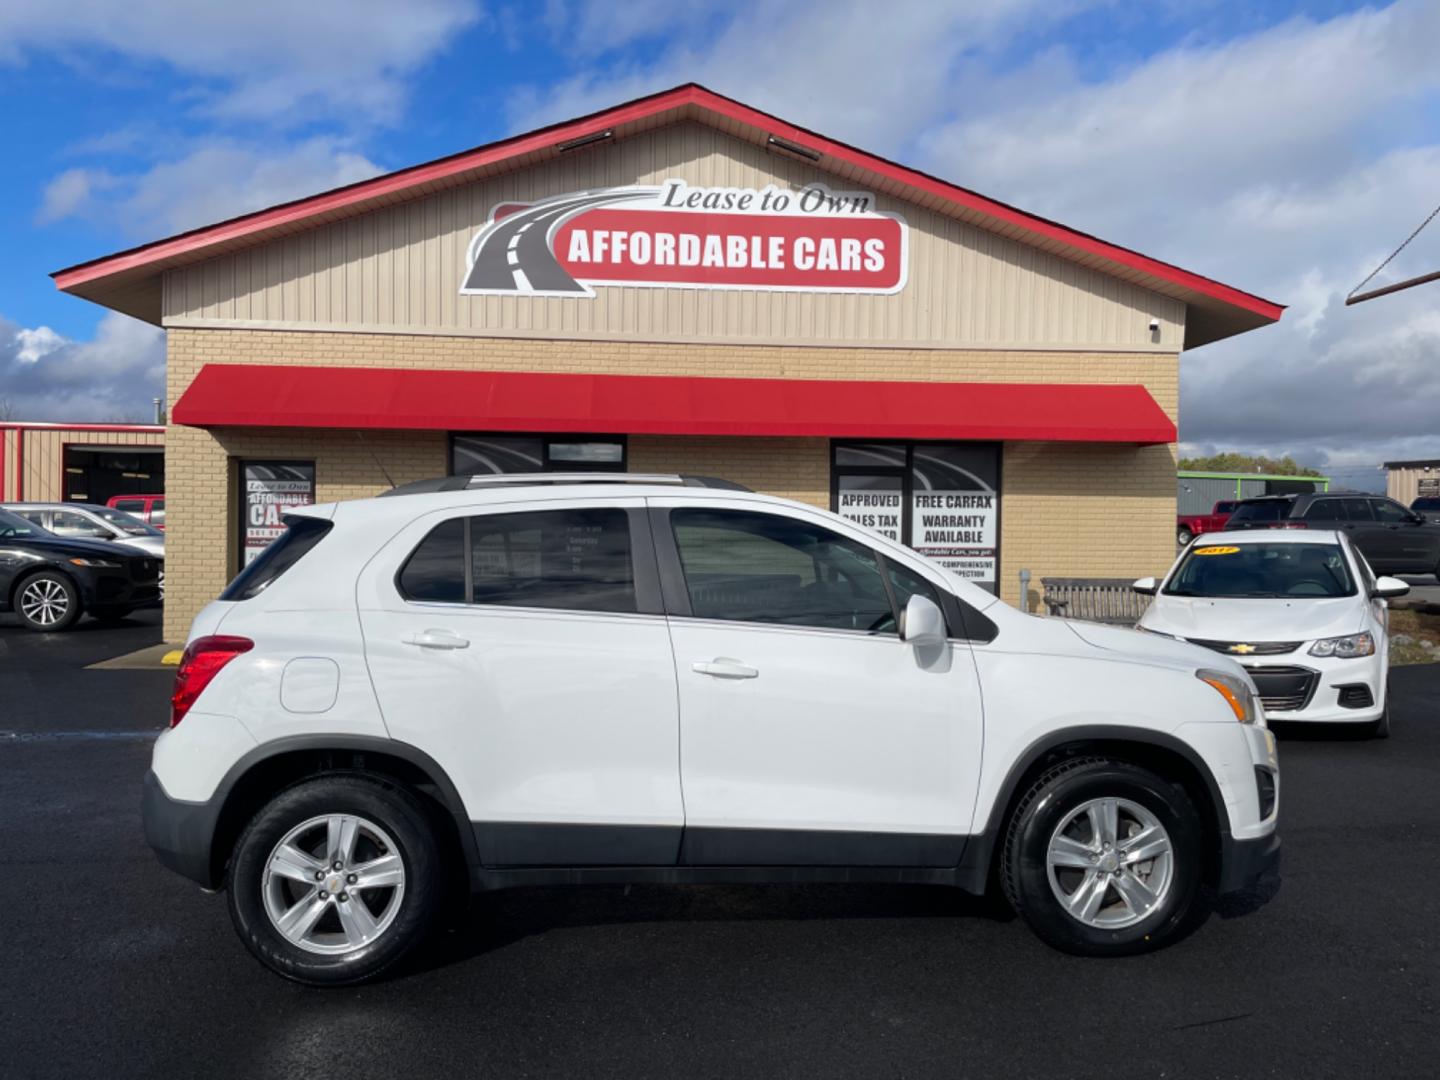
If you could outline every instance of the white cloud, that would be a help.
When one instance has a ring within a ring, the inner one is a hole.
[[[32,364],[67,344],[67,340],[46,325],[31,329],[22,328],[16,331],[13,341],[15,359],[22,363]]]
[[[1044,63],[1047,91],[1011,101],[1002,89],[921,140],[923,165],[992,195],[1291,305],[1280,325],[1211,346],[1182,358],[1181,435],[1208,447],[1294,455],[1342,474],[1346,482],[1373,486],[1383,460],[1440,454],[1440,387],[1431,376],[1440,352],[1435,290],[1406,293],[1347,309],[1344,296],[1440,201],[1440,144],[1433,122],[1440,84],[1432,46],[1440,37],[1440,5],[1403,3],[1320,21],[1296,19],[1231,42],[1175,47],[1102,81],[1083,81],[1072,63]],[[1440,228],[1433,226],[1379,281],[1440,267]]]
[[[280,126],[343,112],[357,122],[392,122],[398,117],[407,97],[406,78],[481,17],[475,0],[407,0],[402,5],[384,0],[249,0],[243,3],[177,3],[169,0],[8,0],[0,8],[0,58],[19,63],[36,51],[105,50],[133,60],[163,63],[202,81],[194,87],[198,111],[218,117],[258,119]]]
[[[0,315],[0,403],[8,407],[9,419],[55,421],[143,421],[152,417],[152,398],[164,395],[165,369],[164,333],[158,328],[116,313],[106,313],[99,322],[93,340],[70,341],[46,327],[26,329]]]
[[[52,221],[68,215],[117,226],[133,237],[151,237],[171,234],[374,176],[383,170],[344,140],[317,136],[298,143],[273,148],[244,140],[217,138],[198,141],[180,156],[155,162],[142,171],[125,175],[107,174],[104,185],[87,184],[71,198],[51,198],[48,189],[41,215]],[[51,183],[51,189],[72,173],[84,170],[72,170]]]
[[[47,224],[75,215],[90,203],[92,197],[96,192],[114,186],[114,179],[107,171],[82,168],[72,168],[59,174],[46,185],[36,218],[37,224]]]
[[[510,112],[517,127],[526,128],[575,116],[688,81],[695,81],[785,118],[881,152],[898,153],[911,137],[951,113],[958,67],[1005,44],[1017,31],[1050,25],[1102,0],[922,0],[883,6],[871,0],[775,0],[769,3],[682,5],[646,1],[633,7],[592,0],[550,10],[559,38],[583,43],[592,34],[606,48],[651,38],[662,32],[675,35],[653,62],[637,64],[620,59],[542,89],[524,88],[511,95]]]

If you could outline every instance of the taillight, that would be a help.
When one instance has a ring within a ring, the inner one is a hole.
[[[245,637],[222,635],[211,635],[198,638],[186,647],[177,673],[171,700],[172,708],[170,723],[172,728],[178,725],[204,690],[219,672],[236,656],[252,649],[255,642]]]

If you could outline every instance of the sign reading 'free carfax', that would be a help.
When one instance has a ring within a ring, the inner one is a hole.
[[[901,215],[875,210],[875,196],[864,192],[836,192],[816,183],[793,191],[769,185],[763,189],[694,187],[672,178],[655,187],[621,187],[571,193],[528,204],[498,204],[468,247],[463,294],[590,297],[596,284],[665,288],[736,289],[892,294],[905,287],[909,231]]]

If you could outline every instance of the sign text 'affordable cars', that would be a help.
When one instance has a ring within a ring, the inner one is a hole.
[[[906,222],[898,215],[875,210],[875,196],[865,192],[836,192],[816,183],[794,191],[770,186],[761,189],[692,187],[681,180],[668,180],[658,187],[627,187],[573,193],[530,204],[496,205],[487,224],[470,243],[463,294],[592,296],[591,284],[889,294],[905,285],[908,241]]]

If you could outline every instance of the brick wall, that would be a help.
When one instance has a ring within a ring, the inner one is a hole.
[[[1173,419],[1178,413],[1178,364],[1173,354],[829,348],[619,343],[250,330],[170,329],[167,395],[173,404],[205,363],[287,364],[792,378],[1005,382],[1138,383],[1144,385]],[[1163,571],[1174,553],[1175,448],[1049,443],[1007,443],[1002,463],[1001,594],[1013,602],[1019,598],[1015,574],[1025,566],[1038,578],[1047,575],[1139,576]],[[167,434],[167,567],[166,640],[182,639],[194,614],[222,588],[237,560],[235,459],[247,457],[315,460],[318,501],[370,496],[386,487],[376,456],[397,484],[446,472],[446,433],[269,429],[207,431],[171,426]],[[633,437],[629,442],[631,471],[691,472],[726,477],[759,490],[829,507],[829,451],[825,439]]]

